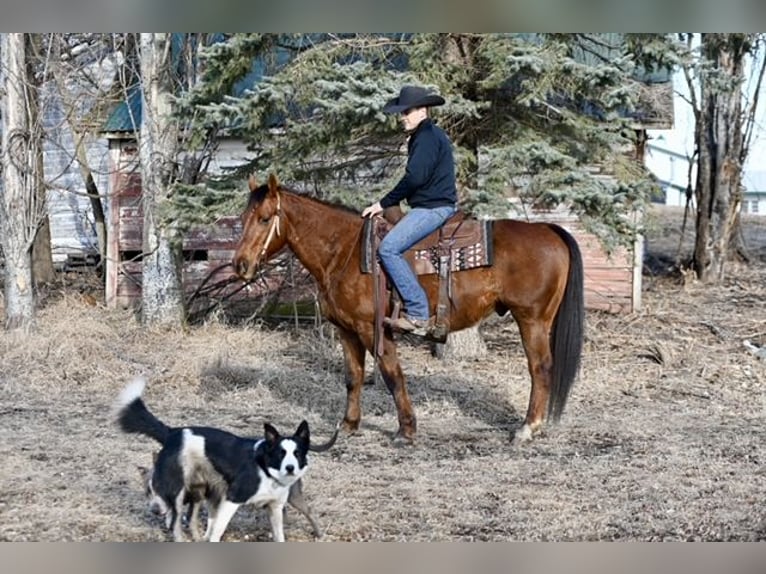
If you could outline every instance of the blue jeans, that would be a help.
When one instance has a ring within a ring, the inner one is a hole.
[[[430,316],[427,296],[409,263],[404,259],[403,254],[411,247],[437,229],[450,217],[456,212],[456,206],[443,206],[435,208],[413,208],[393,227],[383,239],[378,249],[378,254],[382,264],[401,297],[406,314],[412,319],[425,320]]]

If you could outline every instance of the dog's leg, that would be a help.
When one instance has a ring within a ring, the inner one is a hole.
[[[239,508],[240,504],[227,500],[223,500],[214,512],[210,514],[206,536],[206,539],[211,542],[219,542],[221,539],[231,519]]]
[[[191,502],[191,506],[189,514],[188,523],[192,538],[195,541],[199,541],[201,537],[199,526],[199,512],[202,502],[194,498]]]
[[[208,511],[207,524],[205,532],[203,536],[203,540],[208,541],[211,539],[212,528],[216,521],[218,504],[212,504],[208,503]]]
[[[185,490],[182,488],[176,497],[174,504],[171,510],[172,515],[171,520],[173,536],[175,542],[179,542],[186,541],[182,530],[182,519],[184,507],[184,502],[186,494]]]
[[[207,509],[207,524],[205,532],[202,540],[209,541],[211,537],[213,525],[215,524],[219,506],[220,506],[222,499],[221,494],[215,490],[214,490],[209,493],[205,500],[205,502]]]
[[[167,509],[164,515],[165,521],[165,526],[166,530],[171,531],[172,531],[173,525],[173,514],[172,507]]]
[[[278,542],[285,542],[283,524],[284,502],[275,501],[268,505],[269,510],[273,541]]]
[[[311,514],[302,492],[302,480],[299,480],[291,486],[288,498],[288,503],[296,509],[306,517],[310,523],[313,531],[314,536],[318,539],[322,537],[322,533],[317,523]]]

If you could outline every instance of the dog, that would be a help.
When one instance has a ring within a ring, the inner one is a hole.
[[[208,524],[202,539],[213,542],[220,541],[231,519],[242,504],[268,507],[273,541],[284,542],[283,515],[285,506],[294,488],[293,500],[300,511],[309,516],[300,482],[308,468],[308,451],[319,452],[329,449],[337,438],[339,425],[330,441],[322,445],[311,445],[309,426],[306,420],[301,422],[293,435],[283,436],[270,423],[264,423],[264,438],[246,438],[217,428],[193,426],[171,428],[149,411],[141,398],[146,384],[144,378],[136,378],[123,389],[117,400],[115,417],[119,428],[126,433],[138,433],[152,438],[163,446],[158,453],[147,484],[152,506],[166,516],[166,527],[172,532],[174,541],[184,541],[181,518],[185,505],[190,504],[189,521],[193,539],[199,539],[198,518],[200,505],[204,501],[208,509]],[[317,532],[315,520],[308,518]]]
[[[157,493],[153,487],[154,466],[148,467],[140,465],[137,467],[148,503],[151,512],[166,519],[166,528],[171,529],[170,520],[172,516],[166,503]],[[187,491],[183,505],[188,505],[185,521],[191,532],[193,541],[201,538],[199,528],[199,512],[207,492],[203,489]],[[315,539],[321,539],[323,534],[308,505],[303,495],[301,478],[290,487],[287,503],[301,513],[310,523]],[[334,443],[337,436],[337,432],[328,444],[328,448]],[[153,464],[156,464],[158,452],[153,454]]]

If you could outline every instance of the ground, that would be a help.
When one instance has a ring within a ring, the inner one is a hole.
[[[482,329],[490,349],[487,357],[475,361],[444,362],[432,357],[427,347],[402,343],[400,350],[418,420],[418,437],[414,447],[396,448],[390,441],[397,424],[393,402],[381,383],[364,387],[362,431],[341,438],[330,452],[312,455],[304,492],[328,541],[403,541],[766,540],[766,362],[753,353],[766,344],[766,218],[746,221],[746,238],[755,255],[752,266],[732,265],[723,286],[704,287],[685,274],[664,273],[678,246],[678,212],[659,208],[649,218],[642,309],[627,316],[589,312],[582,368],[561,421],[528,444],[511,443],[510,434],[521,424],[529,390],[529,378],[515,325],[508,320],[488,322]],[[136,466],[149,464],[156,446],[147,438],[121,434],[112,422],[111,407],[120,390],[135,374],[147,375],[146,404],[169,424],[211,424],[243,434],[260,435],[265,420],[290,433],[304,417],[319,442],[329,436],[345,405],[340,346],[328,326],[278,329],[257,324],[233,326],[215,318],[184,332],[142,328],[129,311],[108,310],[98,303],[98,294],[70,286],[42,301],[38,331],[28,335],[0,333],[0,515],[0,541],[166,541],[159,519],[147,512]],[[269,530],[265,511],[240,509],[223,540],[269,540]],[[284,530],[288,541],[312,540],[309,522],[290,509]]]

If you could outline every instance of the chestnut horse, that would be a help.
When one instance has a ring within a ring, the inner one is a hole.
[[[493,228],[493,265],[453,273],[452,306],[449,318],[450,330],[455,331],[475,325],[493,312],[503,315],[509,311],[518,324],[531,378],[531,391],[524,426],[515,434],[518,439],[527,440],[540,430],[546,416],[555,422],[560,416],[578,372],[583,341],[583,271],[581,254],[575,239],[558,225],[505,219],[494,221]],[[298,194],[280,185],[273,173],[266,184],[259,186],[251,175],[249,201],[243,216],[243,231],[232,262],[236,273],[243,279],[250,280],[260,265],[287,245],[318,283],[321,310],[324,316],[337,327],[344,355],[347,398],[344,427],[349,432],[357,431],[361,420],[360,400],[366,352],[373,353],[374,327],[373,277],[360,271],[363,218],[357,212]],[[416,420],[391,331],[386,327],[379,369],[397,408],[399,428],[395,440],[409,444],[415,436]],[[436,275],[420,276],[434,310],[437,299],[438,280]]]

